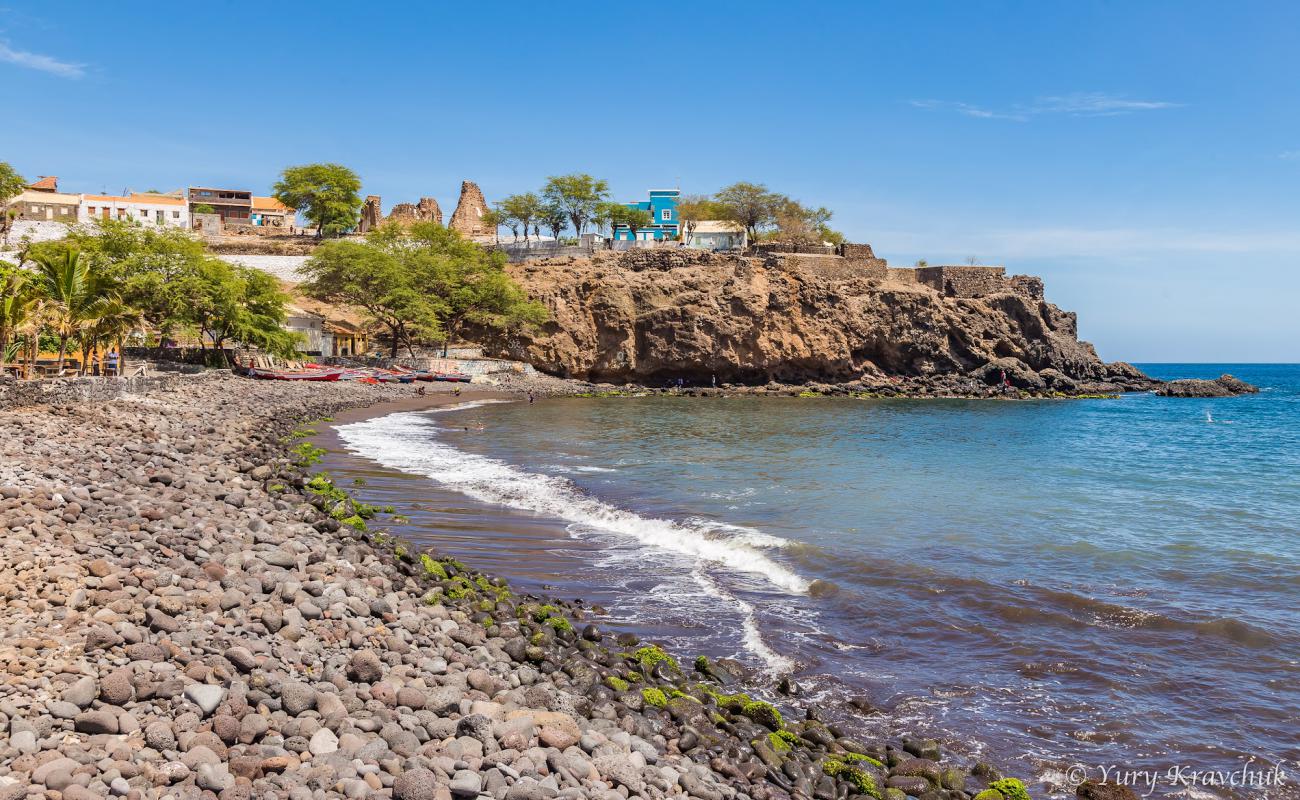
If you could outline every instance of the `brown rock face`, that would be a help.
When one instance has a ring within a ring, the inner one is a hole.
[[[555,259],[510,266],[511,273],[531,295],[549,307],[552,317],[535,336],[516,338],[496,348],[499,353],[528,360],[538,368],[558,375],[599,381],[655,383],[682,377],[707,384],[712,375],[720,381],[753,383],[857,380],[861,377],[968,375],[990,380],[980,369],[995,361],[1015,367],[1032,384],[1041,373],[1047,385],[1057,382],[1140,381],[1146,378],[1127,365],[1104,365],[1091,345],[1077,340],[1075,315],[1034,296],[1041,286],[1012,277],[987,287],[988,295],[956,298],[910,278],[906,270],[866,270],[845,259],[797,256],[750,258],[680,249],[656,249],[598,254],[592,259]]]
[[[488,205],[480,189],[473,181],[463,181],[458,202],[448,226],[466,236],[487,236],[493,233],[482,221],[483,215],[488,211]]]

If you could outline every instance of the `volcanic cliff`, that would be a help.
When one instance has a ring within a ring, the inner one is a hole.
[[[509,270],[531,296],[546,304],[552,318],[538,331],[497,344],[497,353],[527,360],[540,369],[559,375],[596,381],[660,384],[682,378],[696,385],[718,382],[755,383],[853,382],[869,385],[905,380],[973,393],[1006,379],[1019,389],[1070,393],[1149,388],[1152,382],[1129,364],[1102,362],[1091,345],[1077,339],[1076,317],[1043,300],[1041,279],[1006,275],[1001,267],[889,268],[864,245],[850,246],[839,255],[772,254],[750,257],[674,248],[595,253],[591,258],[551,258],[509,266]]]

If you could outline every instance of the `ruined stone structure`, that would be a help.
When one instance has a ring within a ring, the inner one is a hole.
[[[441,209],[436,200],[431,197],[422,197],[417,204],[403,203],[395,205],[388,216],[386,221],[394,221],[406,224],[431,221],[441,225],[443,221]]]
[[[357,232],[365,233],[379,226],[383,219],[381,197],[374,195],[369,195],[365,199]]]
[[[917,282],[929,286],[947,297],[978,298],[1009,291],[1015,292],[1036,299],[1043,299],[1043,285],[1041,279],[1033,276],[1006,276],[1004,267],[998,266],[928,266],[914,269]]]
[[[458,202],[448,226],[465,236],[472,237],[492,236],[496,232],[483,223],[483,216],[490,209],[479,187],[473,181],[463,181]]]

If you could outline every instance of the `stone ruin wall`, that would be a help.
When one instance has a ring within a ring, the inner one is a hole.
[[[418,203],[401,203],[394,205],[386,217],[382,212],[382,202],[380,196],[370,195],[366,199],[362,209],[360,222],[357,229],[359,233],[366,233],[379,227],[386,222],[391,221],[406,224],[422,221],[433,221],[442,225],[442,213],[436,199],[429,197],[422,197]]]
[[[463,181],[457,205],[448,224],[449,227],[467,237],[481,237],[493,235],[496,231],[487,229],[483,222],[483,217],[489,209],[486,201],[478,185],[471,181]]]
[[[442,213],[439,205],[435,199],[430,197],[422,197],[417,204],[401,203],[394,206],[385,221],[394,221],[404,224],[431,221],[441,225],[443,221]]]
[[[998,293],[1013,292],[1038,300],[1043,299],[1044,289],[1041,278],[1022,275],[1006,277],[1005,268],[998,266],[934,266],[914,268],[915,280],[938,291],[946,296],[964,298],[978,298]],[[891,275],[897,270],[890,270]]]

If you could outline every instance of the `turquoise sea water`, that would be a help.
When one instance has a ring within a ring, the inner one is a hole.
[[[846,698],[862,696],[886,712],[848,723],[875,733],[926,732],[959,744],[971,756],[989,756],[1050,792],[1065,788],[1071,765],[1146,768],[1237,769],[1247,762],[1297,764],[1300,746],[1300,365],[1143,365],[1157,377],[1215,377],[1227,371],[1264,388],[1259,396],[1206,400],[1131,395],[1113,400],[1003,402],[734,398],[614,398],[490,404],[450,411],[394,415],[344,427],[339,435],[356,457],[332,468],[368,477],[367,500],[419,505],[404,535],[433,543],[520,583],[601,603],[641,632],[689,653],[732,655],[773,673],[794,672],[808,701],[847,715]],[[1233,792],[1159,785],[1154,793],[1225,797]],[[1295,780],[1268,796],[1293,796]],[[397,473],[373,471],[372,460]]]

